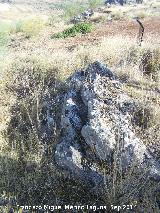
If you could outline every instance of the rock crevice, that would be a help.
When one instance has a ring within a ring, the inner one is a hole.
[[[135,165],[143,169],[147,167],[146,175],[157,180],[160,178],[160,171],[159,166],[149,154],[146,147],[140,139],[136,136],[131,120],[135,105],[134,101],[126,94],[123,91],[121,83],[118,79],[106,66],[99,62],[95,62],[86,69],[81,71],[78,71],[69,79],[70,83],[70,87],[64,98],[61,120],[61,129],[62,135],[56,149],[55,156],[55,160],[59,167],[64,169],[64,171],[69,171],[71,175],[95,186],[99,184],[103,183],[104,176],[98,165],[98,161],[102,161],[111,167],[113,160],[113,156],[116,156],[117,164],[121,166],[122,172],[125,174],[129,169]]]

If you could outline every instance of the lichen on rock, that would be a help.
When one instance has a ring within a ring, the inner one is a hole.
[[[104,177],[103,173],[98,166],[98,161],[102,161],[106,164],[111,167],[116,155],[116,161],[121,167],[124,174],[131,168],[136,165],[143,170],[147,169],[146,175],[156,180],[160,178],[160,171],[159,166],[148,152],[147,148],[141,140],[136,134],[131,119],[133,115],[135,104],[131,97],[124,93],[120,81],[106,66],[99,62],[92,63],[84,70],[78,71],[69,79],[70,87],[64,98],[63,108],[61,118],[61,137],[56,149],[55,156],[55,160],[60,167],[72,173],[74,177],[78,178],[86,182],[90,182],[95,186],[103,183]],[[92,162],[90,166],[86,166],[91,162]],[[83,163],[85,159],[85,166]]]

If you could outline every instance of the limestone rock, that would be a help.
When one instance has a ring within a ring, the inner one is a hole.
[[[134,127],[131,122],[135,106],[134,102],[128,95],[123,92],[122,85],[118,79],[106,66],[99,62],[94,63],[89,65],[87,69],[78,71],[69,80],[70,84],[70,88],[65,96],[64,101],[61,119],[61,137],[55,153],[55,160],[60,167],[70,172],[74,177],[79,178],[87,183],[91,183],[95,186],[103,183],[103,175],[98,166],[98,161],[102,161],[111,166],[114,161],[121,167],[124,174],[131,168],[136,165],[143,170],[147,169],[146,176],[158,181],[160,177],[160,172],[159,163],[154,160],[141,140],[136,134],[134,130]]]
[[[80,22],[84,22],[86,20],[90,18],[88,17],[91,17],[94,13],[95,12],[91,9],[89,9],[85,11],[79,15],[75,16],[74,17],[71,21],[71,23],[72,23],[76,24]]]
[[[93,168],[90,168],[83,164],[84,154],[82,151],[82,147],[80,143],[78,143],[80,139],[80,133],[82,126],[82,121],[80,117],[81,113],[80,107],[78,104],[79,100],[78,99],[78,92],[74,91],[71,89],[66,95],[64,99],[64,106],[62,110],[61,123],[62,133],[62,137],[59,144],[57,146],[55,154],[55,159],[58,165],[62,168],[69,171],[71,176],[74,177],[78,178],[81,180],[85,181],[86,183],[90,183],[96,185],[101,182],[102,182],[102,175]]]

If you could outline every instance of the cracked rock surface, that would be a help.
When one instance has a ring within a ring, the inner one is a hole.
[[[99,169],[98,162],[102,161],[111,166],[113,162],[113,159],[116,159],[118,165],[120,165],[124,174],[135,164],[142,169],[147,169],[146,175],[156,180],[160,180],[160,172],[159,163],[154,160],[148,152],[146,147],[141,140],[135,133],[131,120],[135,105],[134,101],[129,96],[123,92],[122,85],[118,79],[106,66],[99,62],[92,63],[84,70],[78,71],[69,79],[70,87],[64,98],[61,119],[61,135],[59,143],[57,145],[55,155],[55,160],[59,167],[68,172],[72,176],[95,186],[102,184],[104,179],[103,172]]]

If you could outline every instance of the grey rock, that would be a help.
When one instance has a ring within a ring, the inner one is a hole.
[[[76,24],[80,22],[84,22],[86,20],[90,18],[88,17],[91,17],[94,13],[95,12],[91,9],[89,9],[80,14],[76,16],[75,15],[73,19],[71,19],[71,23],[72,23]]]
[[[142,0],[106,0],[105,3],[106,5],[111,4],[119,4],[123,6],[125,4],[141,4],[146,1]]]
[[[129,121],[130,117],[128,107],[125,108],[125,104],[131,102],[130,98],[122,92],[121,85],[114,75],[100,63],[95,63],[90,71],[92,82],[92,86],[81,93],[82,99],[87,106],[88,104],[88,115],[89,121],[87,125],[84,125],[81,132],[87,144],[95,147],[96,153],[99,158],[103,160],[111,159],[111,157],[117,146],[119,146],[118,153],[118,157],[121,161],[122,168],[126,169],[131,166],[133,161],[138,160],[140,164],[143,162],[146,149],[145,145],[137,138],[132,129],[132,125]]]
[[[95,12],[91,9],[89,9],[85,11],[82,13],[82,16],[86,19],[93,15],[94,13]]]
[[[57,163],[59,166],[67,171],[69,171],[69,176],[73,178],[75,178],[75,177],[82,181],[83,181],[87,184],[92,184],[95,186],[99,185],[102,182],[103,178],[101,174],[94,170],[94,168],[92,168],[84,167],[82,163],[83,155],[78,148],[79,145],[76,143],[73,145],[71,145],[71,141],[68,140],[68,141],[65,140],[63,141],[57,145],[57,147],[55,155],[55,159]]]
[[[118,79],[106,66],[99,62],[95,62],[86,69],[81,71],[78,71],[68,80],[70,84],[70,88],[64,98],[61,120],[61,137],[56,149],[55,156],[55,160],[60,168],[62,168],[74,177],[78,178],[87,183],[90,183],[94,186],[102,186],[104,177],[98,166],[98,160],[102,161],[111,166],[114,160],[120,165],[124,174],[132,167],[136,165],[137,166],[146,172],[146,177],[159,181],[160,177],[160,164],[151,156],[143,142],[136,134],[131,121],[136,104],[134,102],[128,95],[123,92],[122,85]]]
[[[78,98],[78,93],[72,89],[66,94],[66,95],[64,99],[64,105],[62,110],[61,123],[62,133],[62,137],[59,144],[57,145],[55,155],[55,160],[56,162],[59,166],[67,171],[69,171],[69,175],[73,177],[79,178],[79,179],[91,184],[98,185],[98,183],[102,182],[102,175],[98,172],[93,169],[95,168],[90,168],[83,164],[84,155],[81,150],[82,148],[78,141],[80,138],[80,134],[82,126],[82,121],[79,115],[80,115],[80,109],[77,102],[79,102]]]

